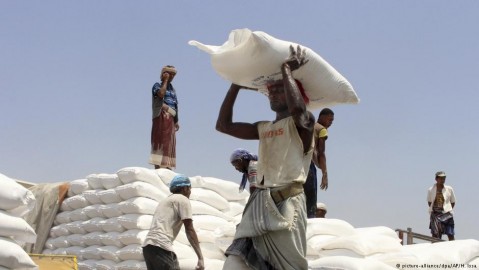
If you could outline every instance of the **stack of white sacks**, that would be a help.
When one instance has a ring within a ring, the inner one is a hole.
[[[68,196],[61,205],[61,211],[57,215],[43,254],[61,254],[77,255],[80,269],[146,269],[141,246],[150,227],[155,209],[159,202],[170,194],[168,184],[177,173],[164,169],[156,170],[138,167],[128,167],[120,170],[115,174],[92,174],[83,179],[71,181]],[[224,251],[233,240],[235,225],[241,219],[241,215],[250,193],[246,191],[239,193],[239,184],[210,177],[195,176],[190,178],[192,182],[192,192],[190,198],[194,216],[194,226],[197,232],[207,269],[222,269],[225,258]],[[197,261],[195,252],[188,242],[183,228],[173,245],[182,269],[193,269]]]
[[[129,167],[120,170],[115,174],[91,174],[87,178],[72,181],[68,196],[63,203],[59,212],[43,253],[48,254],[69,254],[78,256],[79,269],[110,269],[127,270],[146,269],[141,247],[150,226],[157,203],[170,194],[168,184],[177,173],[162,169],[156,170],[138,167]],[[325,218],[327,219],[309,219],[307,234],[308,247],[307,256],[310,269],[408,269],[412,265],[422,265],[422,269],[434,268],[438,264],[479,264],[479,240],[458,240],[451,242],[402,246],[396,233],[391,229],[383,226],[363,228],[355,228],[344,220]],[[225,258],[224,252],[233,239],[236,224],[240,221],[243,210],[249,196],[248,191],[238,192],[239,184],[211,177],[190,176],[192,183],[192,193],[190,197],[194,215],[193,219],[205,260],[206,269],[222,269]],[[196,256],[187,239],[185,234],[182,230],[173,245],[180,262],[181,269],[193,269],[197,261]]]
[[[327,219],[309,219],[307,233],[309,269],[348,269],[352,270],[369,269],[409,269],[413,268],[426,269],[465,269],[467,264],[479,266],[479,241],[471,239],[436,243],[427,243],[401,246],[400,240],[394,230],[383,226],[359,228],[355,228],[344,220],[325,218]]]
[[[14,180],[0,173],[0,263],[0,270],[7,269],[37,269],[38,267],[21,247],[25,243],[35,243],[36,239],[36,233],[28,223],[22,218],[35,206],[35,197],[30,191],[19,184]]]

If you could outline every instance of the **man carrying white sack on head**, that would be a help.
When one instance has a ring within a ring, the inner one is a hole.
[[[291,46],[291,56],[280,66],[282,79],[268,84],[268,96],[271,108],[276,114],[276,119],[272,121],[262,121],[254,123],[233,122],[233,107],[240,89],[245,88],[233,83],[226,95],[220,110],[216,126],[216,130],[241,139],[259,140],[259,148],[257,168],[257,179],[256,188],[245,207],[242,219],[236,230],[235,240],[226,252],[227,258],[223,268],[228,270],[235,269],[293,269],[298,270],[307,269],[306,250],[306,230],[307,222],[306,205],[303,185],[307,176],[313,152],[313,130],[315,122],[314,117],[306,108],[304,92],[292,76],[292,72],[307,63],[304,53],[299,46],[295,49]]]

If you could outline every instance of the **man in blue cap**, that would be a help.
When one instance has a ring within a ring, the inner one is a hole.
[[[189,200],[191,192],[191,183],[188,177],[181,175],[176,175],[170,183],[170,189],[171,195],[160,202],[155,211],[151,227],[143,245],[143,254],[148,270],[180,270],[178,259],[173,249],[173,242],[176,238],[183,224],[185,225],[185,230],[187,238],[198,257],[198,262],[195,269],[200,270],[204,270],[204,262],[197,235],[193,226],[191,204]]]

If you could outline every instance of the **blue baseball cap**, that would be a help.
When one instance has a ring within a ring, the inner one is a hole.
[[[170,191],[172,188],[179,187],[184,187],[191,186],[191,182],[189,178],[188,177],[184,175],[179,174],[175,176],[170,183]]]

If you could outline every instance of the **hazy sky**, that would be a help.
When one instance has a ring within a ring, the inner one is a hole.
[[[148,167],[151,120],[151,87],[158,80],[161,67],[167,64],[175,65],[179,71],[174,82],[180,102],[180,128],[177,139],[177,172],[189,175],[211,176],[238,182],[241,177],[229,163],[229,154],[239,146],[257,152],[257,141],[244,141],[216,132],[214,127],[221,102],[230,84],[214,72],[207,54],[187,44],[190,39],[213,45],[223,45],[231,30],[242,28],[263,31],[275,37],[303,44],[318,53],[350,81],[361,100],[360,105],[334,105],[335,121],[329,132],[327,151],[330,188],[319,192],[319,200],[329,205],[328,217],[346,220],[355,227],[384,225],[394,229],[412,227],[415,232],[429,234],[426,191],[434,182],[434,173],[439,170],[447,171],[447,182],[455,189],[457,200],[455,214],[457,239],[472,238],[479,239],[477,162],[479,154],[478,134],[479,70],[479,1],[317,1],[102,1],[0,1],[0,172],[10,177],[38,183],[75,180],[93,173],[114,173],[121,168],[132,166]],[[273,119],[266,97],[255,92],[241,92],[233,119],[248,122]]]

